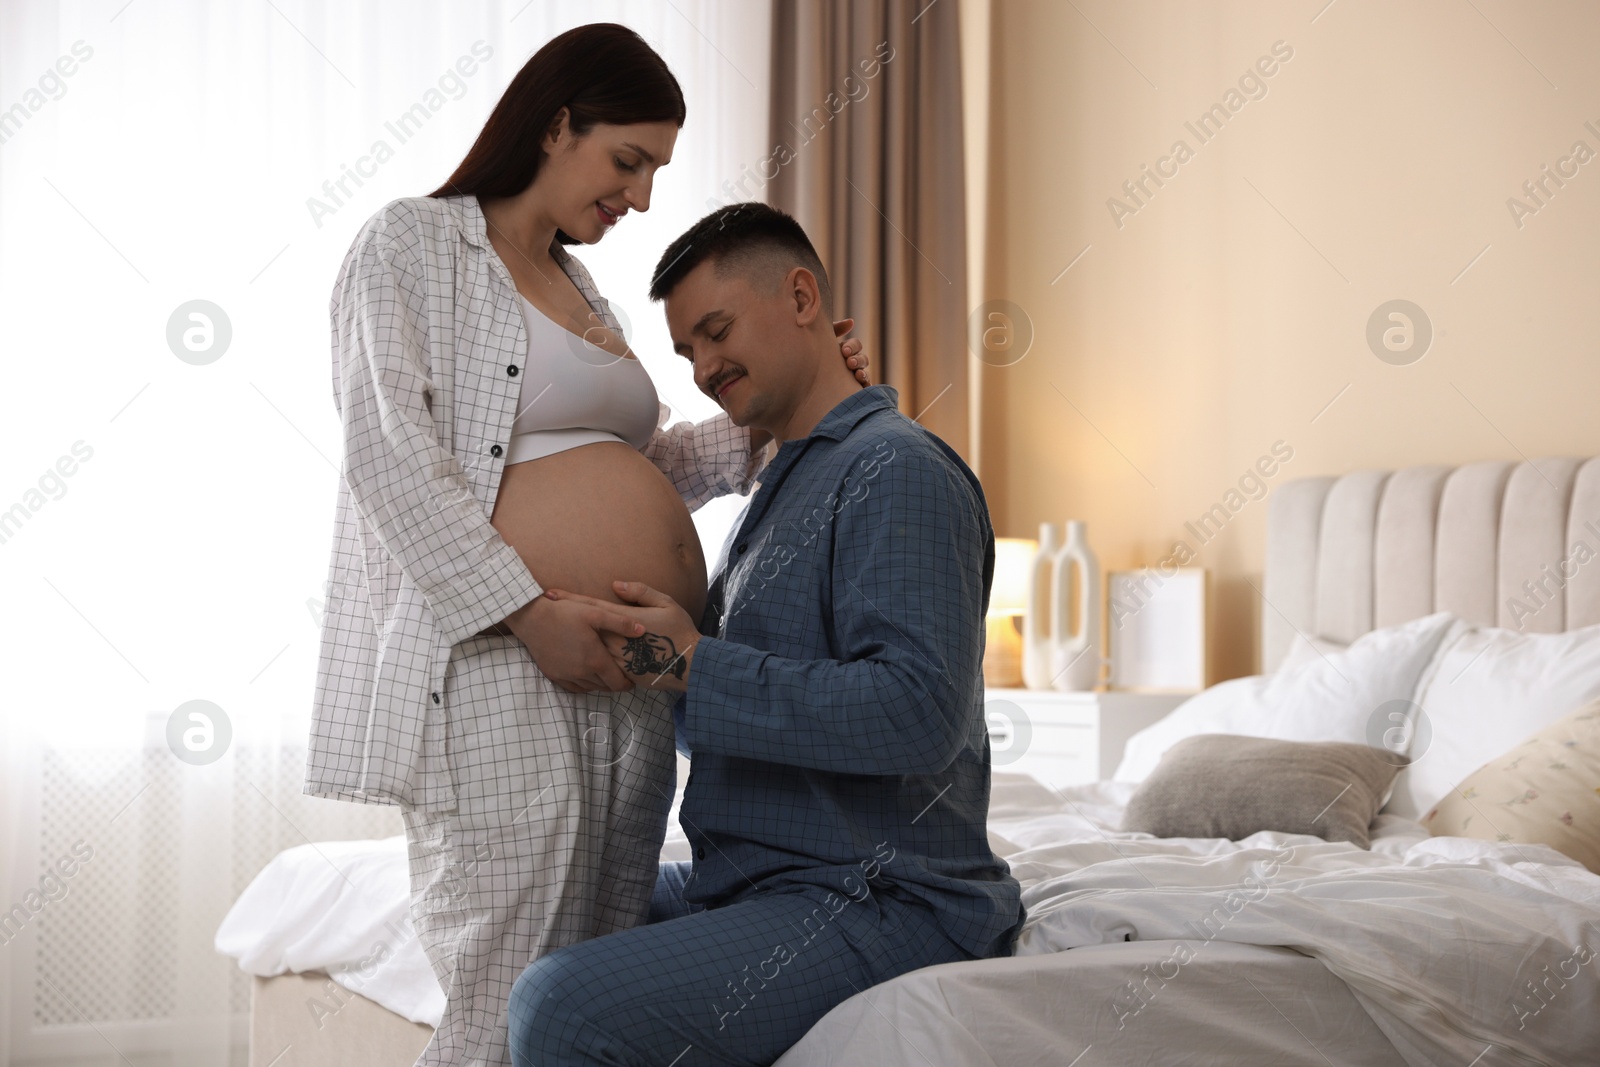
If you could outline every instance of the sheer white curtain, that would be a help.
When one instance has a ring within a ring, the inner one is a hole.
[[[241,886],[274,851],[309,840],[397,833],[394,812],[301,798],[299,780],[340,451],[329,376],[328,296],[342,257],[360,224],[388,200],[427,193],[453,171],[511,76],[549,36],[585,21],[619,21],[634,27],[661,52],[685,88],[689,118],[647,214],[632,216],[597,247],[577,249],[613,304],[630,318],[633,338],[664,399],[686,418],[711,413],[668,343],[660,309],[645,299],[648,274],[668,241],[707,209],[765,150],[769,52],[767,5],[733,0],[508,3],[108,0],[86,3],[9,0],[0,7],[0,319],[6,404],[0,464],[0,637],[12,687],[4,717],[0,910],[0,1067],[62,1054],[109,1062],[220,1064],[236,1057],[245,983],[210,947],[215,925]],[[205,363],[182,343],[194,301],[206,308],[227,348]],[[182,732],[210,725],[221,757],[205,765],[180,761]],[[696,516],[711,553],[741,502]],[[431,117],[403,141],[389,125],[419,102]]]

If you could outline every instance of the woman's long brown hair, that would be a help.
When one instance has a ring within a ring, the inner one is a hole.
[[[533,182],[546,156],[541,144],[562,107],[569,109],[569,130],[580,138],[598,124],[625,125],[637,123],[671,121],[681,128],[687,115],[681,87],[662,59],[634,30],[611,22],[578,26],[551,39],[528,60],[506,89],[465,158],[444,184],[427,196],[475,195],[484,199],[515,196]],[[564,244],[580,243],[558,229],[557,240]]]

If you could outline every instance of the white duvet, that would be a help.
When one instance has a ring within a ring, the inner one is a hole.
[[[1182,944],[1158,970],[1153,982],[1182,981],[1182,966],[1210,940],[1292,948],[1318,959],[1344,982],[1409,1064],[1600,1064],[1600,877],[1546,847],[1430,837],[1419,824],[1390,815],[1377,818],[1371,851],[1301,835],[1259,833],[1241,841],[1168,839],[1112,831],[1133,784],[1101,783],[1062,791],[1059,815],[996,811],[993,828],[1016,846],[1008,854],[1029,912],[1018,955],[1046,953],[1120,941],[1173,939]],[[1118,1012],[1136,1014],[1142,1001],[1129,991]]]

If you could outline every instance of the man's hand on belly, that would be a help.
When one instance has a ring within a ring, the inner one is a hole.
[[[607,609],[608,613],[622,614],[645,627],[642,634],[599,626],[596,631],[618,667],[635,685],[681,693],[686,691],[695,645],[701,636],[687,612],[671,597],[643,583],[618,581],[613,586],[629,607],[559,590],[547,590],[545,595],[552,599]]]

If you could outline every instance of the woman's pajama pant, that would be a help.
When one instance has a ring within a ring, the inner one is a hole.
[[[457,644],[446,671],[444,702],[448,715],[448,763],[458,797],[455,810],[444,812],[405,811],[414,927],[446,995],[444,1017],[417,1067],[509,1066],[506,1011],[513,985],[528,963],[554,949],[636,926],[648,916],[674,786],[675,756],[670,693],[640,689],[625,693],[571,694],[544,677],[519,638],[485,632]]]

